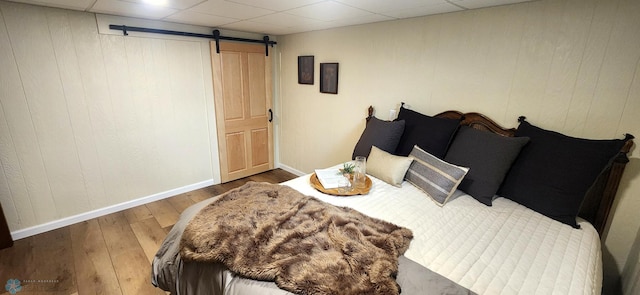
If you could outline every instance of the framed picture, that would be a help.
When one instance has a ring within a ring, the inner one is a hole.
[[[305,84],[314,85],[314,56],[298,56],[298,84]]]
[[[320,63],[320,92],[323,93],[338,94],[338,69],[339,63]]]

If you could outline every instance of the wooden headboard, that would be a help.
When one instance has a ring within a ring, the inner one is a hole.
[[[633,136],[627,133],[625,136],[626,143],[613,161],[613,164],[603,171],[589,190],[584,199],[578,216],[590,222],[595,228],[601,236],[605,230],[620,181],[626,165],[629,161],[628,154],[633,144]],[[458,111],[445,111],[434,116],[461,120],[460,125],[494,133],[504,136],[513,137],[516,131],[516,128],[505,128],[486,116],[482,114],[474,112],[470,113],[462,113]],[[369,107],[369,115],[368,119],[373,116],[374,107]],[[524,120],[524,117],[520,117],[519,121]]]

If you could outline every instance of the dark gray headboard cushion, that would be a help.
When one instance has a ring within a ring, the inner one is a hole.
[[[372,116],[368,121],[366,127],[354,148],[352,159],[355,159],[356,156],[361,156],[368,157],[372,146],[375,146],[389,153],[393,153],[396,148],[405,128],[405,123],[403,120],[397,121],[384,121]]]
[[[404,156],[409,155],[413,149],[414,145],[418,145],[422,149],[439,158],[443,159],[450,143],[459,125],[459,120],[452,119],[431,117],[405,108],[401,106],[398,115],[397,120],[405,120],[405,129],[395,152],[397,155]]]
[[[467,126],[462,126],[458,131],[446,155],[444,160],[450,163],[471,168],[458,188],[485,205],[491,206],[493,199],[512,164],[517,157],[521,149],[529,142],[529,137],[507,137],[492,133],[475,129]]]
[[[576,218],[586,193],[600,175],[613,161],[614,157],[618,155],[625,144],[625,140],[620,139],[604,140],[594,140],[570,137],[560,133],[543,129],[535,126],[526,121],[522,121],[517,130],[515,136],[520,137],[530,137],[530,142],[522,150],[504,181],[499,194],[554,219],[577,228]]]

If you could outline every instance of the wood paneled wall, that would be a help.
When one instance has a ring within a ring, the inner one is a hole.
[[[485,113],[507,127],[517,127],[517,117],[524,114],[532,124],[578,137],[601,138],[622,138],[624,132],[640,136],[640,0],[543,0],[490,8],[290,35],[279,38],[281,61],[280,115],[281,119],[280,163],[307,172],[348,160],[363,129],[367,106],[375,105],[379,119],[389,119],[389,111],[405,101],[412,109],[431,115],[451,109],[467,112],[477,111]],[[605,276],[616,276],[623,268],[640,225],[637,210],[640,206],[640,151],[636,148],[624,176],[619,192],[611,228],[605,238]],[[318,62],[340,62],[339,95],[320,94],[318,87]],[[298,55],[315,55],[317,80],[313,86],[297,84],[297,59]]]
[[[0,1],[0,198],[12,232],[22,229],[208,180],[219,180],[213,109],[209,47],[208,40],[173,40],[98,34],[95,14],[67,10],[47,8]]]

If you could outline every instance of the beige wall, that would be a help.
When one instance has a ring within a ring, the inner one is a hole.
[[[624,132],[640,136],[640,16],[640,1],[594,0],[553,0],[542,1],[322,31],[290,35],[279,38],[279,49],[281,53],[280,109],[278,114],[281,118],[280,163],[304,172],[332,165],[349,159],[354,145],[363,129],[366,109],[370,104],[376,106],[378,118],[389,119],[389,109],[395,109],[401,101],[428,115],[451,109],[483,112],[507,127],[515,127],[517,116],[524,115],[534,124],[574,136],[594,138],[622,138]],[[640,153],[635,149],[621,185],[610,230],[605,238],[605,284],[611,289],[624,265],[640,225],[638,214],[640,210]],[[319,94],[319,62],[339,62],[339,95]],[[314,86],[297,84],[297,59],[298,55],[314,55],[316,63]]]
[[[217,151],[208,41],[173,40],[98,34],[95,14],[39,7],[0,1],[0,197],[11,231],[16,231],[201,182],[219,182]]]
[[[595,138],[621,137],[625,131],[640,136],[640,70],[640,3],[636,1],[600,0],[544,1],[287,36],[278,39],[280,79],[276,88],[276,132],[279,137],[276,159],[284,165],[306,172],[347,160],[364,126],[367,106],[375,105],[378,117],[388,119],[388,111],[404,101],[417,110],[431,115],[447,109],[484,112],[506,126],[515,127],[517,115],[526,115],[532,123],[572,135]],[[218,166],[213,115],[208,43],[201,41],[173,40],[97,34],[94,14],[30,6],[0,1],[0,199],[13,231],[208,180],[219,181]],[[634,243],[640,228],[640,176],[640,153],[635,149],[621,185],[611,228],[605,238],[605,275],[615,279],[628,257],[637,259],[640,243]],[[339,95],[319,94],[318,62],[340,62]],[[310,54],[316,57],[316,85],[297,85],[296,56]],[[627,264],[628,273],[637,273],[634,260]]]

